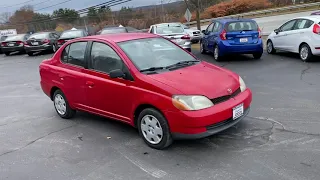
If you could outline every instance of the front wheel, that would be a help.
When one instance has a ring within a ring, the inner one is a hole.
[[[301,60],[305,62],[306,62],[310,61],[313,55],[310,48],[307,44],[303,44],[300,48],[299,52]]]
[[[276,51],[273,44],[271,40],[270,39],[267,43],[267,50],[268,54],[275,54],[276,52]]]
[[[68,119],[72,118],[75,114],[76,111],[71,108],[65,96],[61,90],[56,90],[53,96],[53,100],[55,109],[58,114],[61,118]]]
[[[163,149],[167,147],[172,144],[173,141],[171,135],[169,127],[167,121],[163,115],[158,111],[152,108],[147,108],[142,111],[139,115],[138,120],[138,128],[140,136],[141,136],[146,144],[151,147],[157,149]]]

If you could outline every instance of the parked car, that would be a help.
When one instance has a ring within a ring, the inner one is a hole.
[[[38,32],[40,33],[35,33],[30,36],[27,40],[25,44],[25,48],[26,52],[29,56],[32,56],[34,52],[45,51],[50,51],[54,52],[56,51],[58,46],[57,44],[59,37],[60,36],[53,32]]]
[[[270,54],[274,54],[279,50],[291,52],[295,53],[299,53],[301,60],[306,62],[312,59],[313,55],[320,55],[320,16],[315,15],[309,16],[297,18],[292,19],[286,22],[268,36],[267,45],[267,52]]]
[[[208,52],[213,53],[214,59],[217,61],[221,60],[225,55],[234,54],[252,54],[255,59],[260,59],[263,53],[263,42],[261,38],[261,32],[259,28],[257,23],[253,20],[249,19],[220,19],[216,20],[213,20],[206,30],[203,30],[203,37],[200,42],[200,51],[204,54]]]
[[[0,39],[0,54],[4,53],[3,52],[2,50],[1,43],[9,36],[1,36]]]
[[[28,38],[31,35],[27,34],[16,34],[18,35],[14,35],[8,36],[2,43],[1,41],[1,45],[2,51],[3,51],[5,55],[9,56],[12,52],[20,52],[25,53],[25,48],[24,50],[25,42]]]
[[[99,30],[98,34],[107,34],[122,33],[140,32],[140,30],[130,27],[108,27],[104,28],[100,31]]]
[[[151,26],[149,30],[149,33],[160,35],[168,39],[169,39],[188,51],[191,52],[191,39],[189,34],[185,32],[183,27],[182,27],[181,23],[164,23],[160,24],[156,24]]]
[[[181,24],[184,29],[185,32],[189,34],[190,38],[192,43],[197,43],[201,40],[202,36],[201,32],[200,30],[192,29],[191,29],[187,26],[183,24]]]
[[[174,139],[185,138],[189,139],[206,137],[224,130],[236,124],[248,114],[252,98],[251,90],[247,88],[242,78],[238,75],[230,71],[198,59],[194,56],[166,38],[148,33],[123,33],[103,36],[93,36],[75,39],[66,43],[49,59],[42,62],[39,67],[42,88],[45,94],[52,100],[57,113],[62,118],[72,118],[78,110],[85,111],[121,121],[137,128],[144,141],[152,148],[162,149],[170,145]]]
[[[74,29],[70,30],[63,31],[58,40],[58,44],[57,42],[58,48],[59,48],[66,42],[73,39],[83,37],[88,36],[88,32],[87,34],[86,30],[82,29],[77,29],[73,30]]]
[[[315,12],[311,13],[311,15],[320,15],[320,11]]]

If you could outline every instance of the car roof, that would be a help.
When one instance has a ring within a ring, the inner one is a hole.
[[[121,42],[133,40],[140,39],[148,38],[161,37],[159,36],[154,34],[148,33],[118,33],[114,34],[110,34],[98,35],[85,37],[79,39],[86,39],[88,40],[97,39],[111,41],[116,43]]]
[[[312,15],[310,16],[306,16],[294,18],[295,19],[308,19],[314,21],[320,21],[320,15]]]
[[[221,19],[217,19],[212,21],[218,21],[222,23],[234,22],[243,21],[255,21],[253,19],[243,18],[238,18],[240,19],[236,18],[225,18]]]

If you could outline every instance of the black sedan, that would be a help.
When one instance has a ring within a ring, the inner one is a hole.
[[[25,42],[29,37],[31,35],[27,34],[19,34],[15,35],[9,36],[2,42],[1,41],[1,46],[2,50],[6,56],[10,55],[10,53],[19,51],[24,53],[25,51]]]
[[[25,44],[25,48],[26,52],[29,56],[32,56],[34,52],[44,51],[48,51],[55,52],[57,49],[57,44],[59,37],[56,33],[50,32],[40,32],[38,33],[32,34],[27,40]]]
[[[0,54],[4,53],[2,52],[1,43],[8,37],[5,35],[3,36],[1,36],[0,39]]]
[[[88,36],[88,34],[85,30],[81,29],[76,29],[78,30],[69,30],[62,32],[62,33],[59,39],[58,40],[58,48],[60,48],[66,41],[71,40],[76,38]]]

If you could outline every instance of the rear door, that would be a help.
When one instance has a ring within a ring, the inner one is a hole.
[[[309,39],[309,37],[311,30],[309,29],[314,22],[310,20],[306,19],[297,19],[297,20],[292,30],[287,32],[287,36],[285,37],[284,46],[288,51],[295,52],[299,52],[299,47],[303,40],[305,39]]]
[[[230,22],[226,24],[226,28],[225,28],[227,32],[226,35],[227,40],[230,45],[241,45],[254,44],[258,43],[259,39],[259,35],[258,26],[256,22],[255,21],[247,20],[240,20],[238,21]]]
[[[207,47],[209,47],[209,43],[210,35],[213,29],[213,27],[215,23],[216,22],[214,22],[210,24],[205,31],[203,35],[202,41],[203,45],[203,46],[206,50],[210,51],[211,50]]]
[[[221,23],[216,21],[216,23],[215,21],[212,29],[212,33],[211,31],[208,38],[208,48],[209,50],[213,50],[214,48],[215,43],[216,44],[218,36],[219,38],[219,33],[222,27],[222,24]]]

